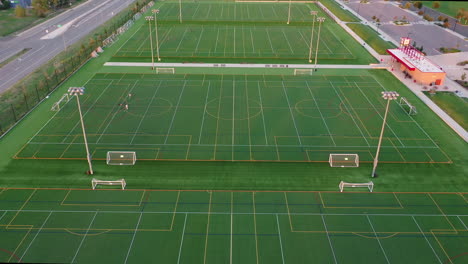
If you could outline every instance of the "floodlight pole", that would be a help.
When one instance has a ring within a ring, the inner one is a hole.
[[[311,34],[310,44],[309,55],[309,63],[313,62],[312,61],[311,57],[312,55],[313,40],[314,30],[314,26],[316,18],[316,16],[318,13],[318,11],[310,11],[310,13],[313,17],[313,20]]]
[[[386,108],[384,116],[383,122],[379,139],[377,149],[376,155],[373,162],[373,168],[371,176],[375,178],[375,173],[378,163],[379,154],[383,137],[387,117],[390,103],[390,101],[395,100],[397,99],[399,95],[397,92],[391,91],[384,91],[386,92],[382,92],[382,98],[383,98],[388,101],[387,102]]]
[[[83,95],[85,87],[70,87],[68,90],[69,94],[76,97],[79,113],[82,129],[84,140],[89,168],[89,174],[93,175],[93,170],[92,165],[91,158],[88,145],[85,128],[80,104],[79,95]]]
[[[314,67],[316,70],[317,64],[318,50],[319,46],[320,34],[322,21],[323,23],[325,19],[324,17],[320,17],[316,19],[318,20],[317,21],[319,22],[319,26],[318,33],[316,49]]]
[[[152,67],[153,71],[155,69],[154,62],[153,46],[152,37],[151,24],[151,20],[155,19],[154,18],[153,16],[146,16],[145,18],[148,22],[149,27],[150,39],[151,54],[152,62]]]
[[[291,0],[289,0],[288,15],[288,19],[287,23],[289,26],[290,22],[291,8]]]
[[[155,27],[156,44],[156,48],[158,61],[162,61],[161,60],[159,53],[159,46],[158,33],[157,20],[157,16],[155,16],[159,13],[159,9],[153,9],[152,11],[154,15]]]
[[[181,0],[179,0],[179,13],[180,23],[182,23],[182,13],[181,9],[182,7]]]

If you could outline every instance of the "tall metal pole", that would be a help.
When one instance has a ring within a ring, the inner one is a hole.
[[[313,40],[314,32],[314,26],[316,18],[316,16],[318,13],[318,11],[310,11],[310,14],[313,15],[313,20],[311,34],[310,44],[309,55],[308,60],[309,58],[309,63],[313,62],[312,61],[311,57],[312,55]]]
[[[182,23],[182,7],[181,0],[179,0],[179,13],[180,23]]]
[[[146,16],[145,18],[149,23],[148,22],[149,27],[150,39],[151,55],[152,63],[152,67],[153,71],[155,69],[154,64],[154,59],[152,39],[151,21],[151,20],[155,19],[151,16]]]
[[[290,22],[291,8],[291,0],[289,0],[288,15],[288,19],[287,23],[289,26]]]
[[[159,9],[153,9],[152,11],[154,15],[155,27],[156,44],[156,48],[158,61],[162,61],[161,60],[159,53],[159,46],[158,31],[157,20],[157,16],[155,16],[159,13]]]
[[[93,171],[90,153],[89,150],[87,139],[82,113],[80,104],[79,95],[82,95],[84,92],[84,87],[70,87],[68,91],[70,95],[75,96],[77,100],[77,102],[79,113],[82,129],[84,140],[86,151],[87,156],[87,160],[89,167],[89,174],[93,175]]]
[[[399,95],[397,92],[389,91],[385,92],[382,92],[382,96],[387,102],[386,108],[383,120],[383,122],[379,139],[378,143],[377,150],[373,163],[373,168],[371,176],[374,177],[376,176],[375,172],[378,164],[378,160],[382,141],[388,113],[390,102],[392,100],[396,100]]]
[[[318,33],[316,49],[315,57],[315,61],[314,65],[315,64],[314,68],[316,69],[317,65],[318,50],[319,46],[320,34],[322,21],[323,23],[325,19],[324,17],[320,17],[318,18],[317,19],[318,23],[319,21],[319,26]]]

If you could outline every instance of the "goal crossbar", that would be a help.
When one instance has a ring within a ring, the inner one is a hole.
[[[93,178],[92,181],[92,187],[93,191],[95,189],[97,185],[121,185],[122,189],[123,190],[124,190],[126,186],[126,182],[124,179],[116,180],[100,180]]]
[[[175,68],[156,68],[156,73],[159,74],[175,74]]]
[[[373,192],[374,183],[371,181],[367,183],[350,183],[342,181],[341,181],[339,185],[340,192],[343,192],[344,188],[347,187],[353,187],[351,188],[360,187],[367,187],[371,193],[372,192]]]
[[[313,73],[313,69],[294,69],[294,75],[312,75]]]
[[[407,106],[408,108],[407,112],[408,112],[409,115],[413,115],[417,114],[417,110],[415,106],[410,103],[405,97],[401,97],[400,100],[399,104],[402,106]]]

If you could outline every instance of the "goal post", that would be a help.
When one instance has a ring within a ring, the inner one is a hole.
[[[58,101],[54,103],[51,109],[51,111],[60,111],[63,106],[70,101],[70,95],[67,93],[66,93],[62,95],[62,96]]]
[[[370,192],[373,192],[374,185],[375,184],[371,181],[367,183],[350,183],[342,181],[341,181],[339,185],[340,192],[344,192],[343,191],[345,187],[349,187],[356,188],[354,187],[368,188]]]
[[[175,68],[156,68],[156,73],[159,74],[175,74]]]
[[[407,98],[403,97],[401,97],[399,103],[402,107],[409,115],[413,115],[417,114],[417,110],[415,106],[410,103]]]
[[[312,75],[313,73],[313,69],[294,69],[294,75]]]
[[[107,153],[107,157],[106,159],[107,165],[134,165],[136,161],[136,152],[130,151],[108,151]]]
[[[331,153],[329,156],[329,161],[330,167],[359,167],[359,155],[357,154],[335,154]]]
[[[126,182],[125,179],[115,180],[101,180],[93,178],[92,181],[92,188],[93,190],[97,188],[95,187],[98,185],[112,185],[110,186],[116,185],[120,185],[122,189],[123,190],[124,190],[126,186]]]

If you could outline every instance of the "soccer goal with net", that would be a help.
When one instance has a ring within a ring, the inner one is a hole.
[[[95,187],[98,185],[112,185],[110,186],[116,185],[120,185],[122,189],[123,190],[124,190],[126,186],[126,182],[124,179],[116,180],[100,180],[93,178],[92,181],[92,188],[93,190],[97,188]]]
[[[313,73],[313,69],[294,69],[294,75],[312,75]]]
[[[156,68],[156,73],[159,74],[175,74],[175,68]]]
[[[417,110],[415,106],[410,103],[405,97],[401,97],[400,100],[399,104],[402,106],[409,115],[413,115],[417,114]]]
[[[60,111],[63,106],[67,103],[68,103],[70,99],[70,95],[67,93],[65,93],[58,101],[54,103],[51,109],[51,111]]]
[[[359,167],[359,158],[358,154],[330,154],[329,157],[329,163],[331,167]]]
[[[106,160],[108,165],[134,165],[136,161],[136,152],[128,151],[108,151]]]
[[[345,187],[349,187],[356,188],[356,187],[361,188],[368,188],[370,192],[373,192],[374,183],[371,181],[367,183],[350,183],[342,181],[341,181],[339,185],[340,192],[344,192],[343,191]]]

